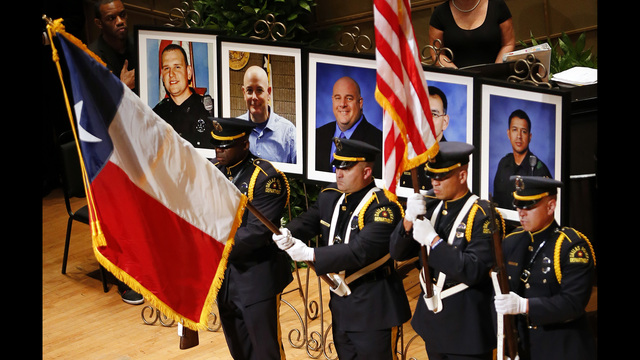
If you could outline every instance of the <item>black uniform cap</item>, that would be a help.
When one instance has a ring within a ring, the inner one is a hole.
[[[562,182],[551,178],[538,176],[523,176],[518,175],[510,177],[510,182],[514,183],[515,189],[513,193],[514,199],[514,204],[516,208],[525,209],[531,208],[544,197],[557,194],[557,189],[562,187]]]
[[[474,151],[474,146],[470,144],[462,142],[447,141],[439,143],[439,150],[433,160],[426,163],[425,172],[427,177],[433,179],[441,179],[446,177],[451,171],[464,165],[469,162],[469,155]]]
[[[375,161],[376,157],[380,150],[373,146],[365,142],[357,140],[338,138],[334,137],[333,140],[336,146],[336,150],[334,154],[334,158],[332,165],[340,169],[345,169],[350,167],[361,161],[370,162]]]
[[[236,140],[241,138],[250,134],[255,125],[253,122],[235,118],[213,118],[213,130],[210,132],[212,137],[211,142],[216,148],[227,148],[233,146],[236,142]]]

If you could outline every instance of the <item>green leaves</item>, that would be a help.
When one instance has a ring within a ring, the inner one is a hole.
[[[271,14],[275,17],[275,21],[283,24],[286,29],[286,34],[283,40],[294,40],[302,34],[307,34],[312,20],[312,8],[317,4],[312,0],[196,0],[193,4],[195,9],[201,14],[202,20],[201,27],[210,29],[226,31],[226,35],[249,36],[254,34],[254,24],[260,20],[265,20],[267,15]]]
[[[554,46],[548,38],[546,42],[548,42],[552,48],[550,66],[550,74],[556,74],[573,67],[579,66],[593,68],[597,68],[597,59],[592,55],[591,48],[585,50],[586,42],[586,33],[581,33],[574,44],[571,39],[567,34],[563,32]],[[540,44],[530,32],[531,41],[533,46]],[[526,46],[521,40],[521,44]]]

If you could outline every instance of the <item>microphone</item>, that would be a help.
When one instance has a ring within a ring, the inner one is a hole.
[[[202,101],[204,105],[205,110],[207,110],[212,118],[213,116],[213,102],[211,96],[207,94],[207,95],[204,96]]]
[[[531,155],[529,158],[529,163],[531,167],[531,175],[534,175],[534,169],[537,163],[537,157],[535,155]]]

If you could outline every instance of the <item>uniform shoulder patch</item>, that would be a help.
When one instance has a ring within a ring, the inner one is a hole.
[[[570,250],[569,255],[569,263],[583,264],[587,264],[590,262],[590,258],[589,251],[582,245],[576,245]]]
[[[390,207],[386,206],[382,206],[382,207],[376,209],[374,213],[374,222],[382,222],[392,224],[394,221],[394,213],[392,209]]]
[[[266,193],[279,195],[282,193],[283,189],[283,185],[279,178],[277,177],[273,177],[275,178],[271,178],[266,182],[265,191]]]

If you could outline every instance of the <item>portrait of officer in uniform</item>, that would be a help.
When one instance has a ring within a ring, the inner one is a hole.
[[[234,244],[229,256],[223,282],[219,291],[217,301],[222,327],[230,352],[234,359],[281,359],[284,353],[279,325],[279,306],[282,291],[293,279],[287,254],[278,248],[271,238],[272,232],[251,211],[246,210],[234,238]],[[249,145],[249,135],[255,125],[250,122],[233,119],[216,118],[212,123],[211,141],[216,150],[216,167],[247,197],[249,202],[265,217],[274,223],[279,223],[289,197],[288,186],[286,176],[267,161],[256,157],[251,153]]]
[[[372,176],[374,164],[380,150],[362,141],[333,138],[336,147],[333,164],[336,168],[336,180],[321,191],[316,202],[304,213],[292,220],[281,231],[282,235],[273,235],[274,241],[296,261],[314,261],[317,275],[328,274],[340,285],[331,290],[329,307],[331,311],[333,338],[339,359],[395,359],[396,332],[392,329],[410,319],[410,308],[401,279],[395,270],[389,251],[389,236],[404,214],[394,195],[376,187]],[[320,234],[318,247],[308,247],[307,241]]]
[[[214,147],[210,143],[212,127],[211,123],[212,113],[205,108],[205,97],[197,93],[190,85],[194,75],[192,66],[188,62],[187,54],[181,45],[171,44],[165,47],[161,54],[161,75],[164,87],[168,96],[159,102],[153,109],[161,118],[171,125],[180,136],[191,143],[196,148],[210,149]]]
[[[558,189],[562,187],[562,182],[555,179],[535,176],[512,176],[513,195],[521,226],[506,236],[503,242],[503,252],[510,290],[509,294],[499,294],[495,296],[495,309],[500,314],[516,315],[519,338],[519,358],[534,360],[563,359],[578,359],[583,360],[596,359],[595,337],[588,321],[585,309],[589,301],[594,284],[596,260],[592,245],[584,235],[573,228],[559,226],[554,216],[557,204]]]
[[[421,291],[411,323],[414,330],[424,339],[429,359],[484,359],[491,360],[496,343],[491,306],[493,291],[489,272],[493,264],[492,234],[489,228],[490,221],[489,202],[481,199],[470,191],[467,183],[469,158],[474,149],[473,145],[461,142],[448,141],[440,143],[440,149],[434,160],[426,164],[426,176],[431,180],[432,188],[424,195],[417,193],[408,197],[405,218],[398,223],[391,237],[390,251],[393,259],[400,261],[408,260],[419,256],[422,246],[426,247],[433,297],[425,296],[428,282],[420,271]],[[419,267],[424,265],[421,257]]]

